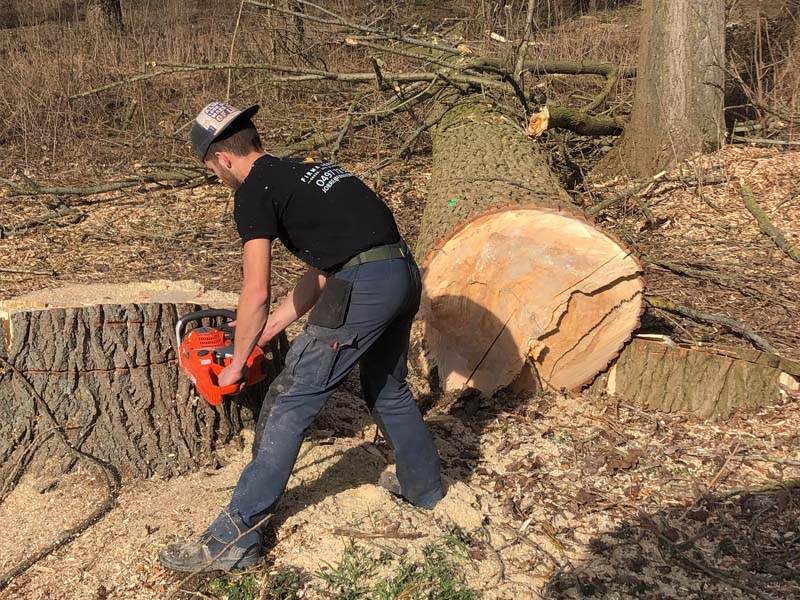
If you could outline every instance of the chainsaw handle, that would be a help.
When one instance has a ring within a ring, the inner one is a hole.
[[[225,309],[206,309],[189,313],[179,318],[176,324],[175,330],[177,345],[179,347],[182,341],[186,323],[200,321],[205,318],[223,317],[229,320],[236,320],[236,315],[234,311]]]

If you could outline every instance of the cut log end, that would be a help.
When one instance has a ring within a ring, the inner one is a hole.
[[[590,382],[618,353],[638,324],[643,308],[643,284],[639,263],[622,245],[577,215],[533,206],[516,206],[487,212],[470,220],[433,248],[423,263],[425,296],[421,308],[429,360],[436,366],[443,391],[457,392],[471,387],[489,395],[517,380],[527,362],[535,367],[541,384],[549,388],[575,390]]]

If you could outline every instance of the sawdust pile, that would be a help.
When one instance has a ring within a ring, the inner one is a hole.
[[[492,402],[470,400],[428,417],[440,450],[449,487],[446,499],[432,512],[421,511],[394,499],[374,483],[391,458],[389,447],[378,440],[360,399],[351,392],[354,381],[336,394],[304,446],[286,496],[271,525],[274,540],[267,559],[270,569],[291,566],[305,574],[302,598],[325,598],[317,572],[339,560],[349,540],[409,561],[456,525],[469,532],[472,550],[464,562],[465,581],[484,598],[579,598],[595,594],[618,594],[607,597],[684,598],[703,593],[708,597],[749,598],[756,587],[770,597],[796,597],[800,590],[800,490],[779,483],[800,477],[800,461],[793,459],[799,439],[800,407],[796,402],[722,425],[673,416],[644,414],[634,407],[586,398],[550,397],[535,401],[502,396]],[[72,544],[44,560],[0,594],[4,598],[160,598],[181,579],[157,566],[157,549],[172,539],[199,534],[226,501],[249,452],[245,442],[240,449],[228,448],[224,467],[166,481],[127,482],[116,509]],[[53,534],[86,515],[101,498],[101,485],[86,475],[76,474],[55,480],[26,479],[0,508],[0,523],[6,533],[0,542],[0,568],[6,569]],[[193,590],[203,582],[193,579],[183,586]]]

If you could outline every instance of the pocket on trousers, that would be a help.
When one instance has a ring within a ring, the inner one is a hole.
[[[345,328],[340,327],[335,329],[309,324],[303,334],[307,340],[294,368],[294,376],[298,382],[305,382],[320,387],[327,387],[336,373],[336,369],[342,366],[340,361],[342,353],[355,345],[357,336]]]
[[[353,284],[349,281],[332,277],[327,281],[322,293],[309,315],[308,323],[322,327],[335,329],[341,327],[345,321],[349,305]]]

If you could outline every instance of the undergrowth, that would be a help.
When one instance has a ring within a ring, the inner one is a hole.
[[[309,579],[296,569],[286,568],[264,575],[250,571],[240,574],[228,574],[209,580],[201,591],[204,596],[218,600],[291,600],[300,597],[301,589],[307,586],[313,597],[325,597],[337,600],[476,600],[480,596],[468,587],[464,580],[465,569],[469,568],[471,536],[456,527],[439,540],[422,548],[421,555],[414,559],[402,558],[385,551],[377,552],[370,547],[350,541],[345,547],[338,563],[327,563]]]

